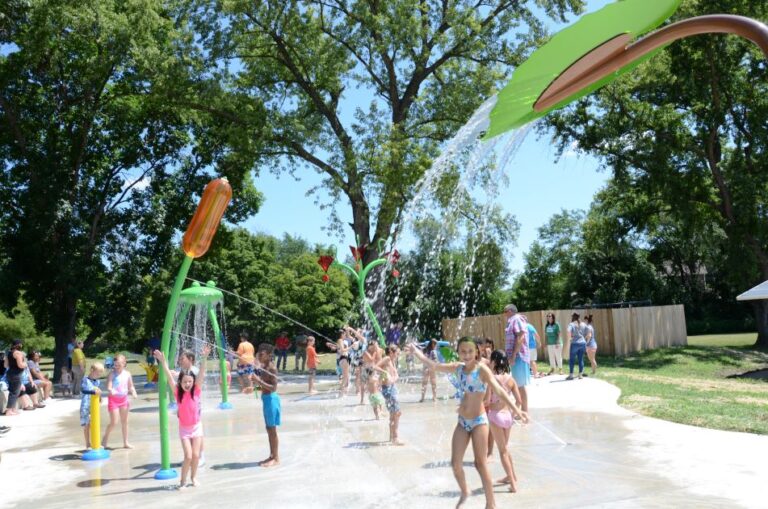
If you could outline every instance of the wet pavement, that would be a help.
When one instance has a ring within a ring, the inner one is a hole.
[[[337,398],[330,381],[320,385],[321,395],[307,396],[300,377],[287,377],[281,388],[283,415],[279,430],[281,465],[264,469],[257,464],[269,454],[260,400],[252,395],[231,394],[234,410],[217,410],[217,387],[204,391],[205,465],[198,476],[201,486],[176,492],[173,481],[154,480],[160,456],[156,394],[141,394],[130,412],[130,440],[135,450],[114,449],[109,460],[94,463],[81,461],[82,435],[77,417],[77,400],[55,402],[61,416],[50,425],[38,424],[24,416],[35,436],[25,444],[15,443],[10,435],[1,440],[0,486],[11,495],[1,507],[38,507],[55,508],[154,507],[164,504],[192,507],[326,508],[353,507],[357,509],[387,507],[440,508],[453,507],[459,492],[450,467],[450,438],[456,423],[456,401],[448,398],[418,404],[419,383],[400,383],[402,408],[401,431],[402,447],[385,445],[388,434],[386,411],[377,422],[369,405],[358,406],[359,397]],[[759,479],[765,479],[762,462],[768,453],[768,437],[702,430],[641,417],[614,406],[618,389],[595,379],[564,383],[561,377],[548,377],[530,389],[533,423],[512,428],[510,447],[519,481],[517,494],[509,494],[503,486],[495,487],[497,507],[589,508],[680,507],[760,507]],[[485,507],[479,477],[472,466],[471,446],[465,455],[465,468],[472,493],[466,508]],[[171,459],[178,462],[182,457],[175,419],[171,416]],[[732,455],[725,464],[710,453],[713,437],[731,441],[712,454]],[[497,454],[490,465],[494,479],[504,476]],[[6,482],[24,478],[23,494],[15,492]],[[452,395],[452,388],[445,379],[440,381],[439,394]],[[112,445],[121,444],[120,430],[114,429]],[[38,479],[35,490],[25,487],[32,478]]]

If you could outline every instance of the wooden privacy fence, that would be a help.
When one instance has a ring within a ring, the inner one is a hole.
[[[598,353],[603,355],[624,356],[644,350],[677,345],[687,345],[687,333],[685,321],[684,309],[681,305],[582,310],[556,310],[526,311],[522,312],[539,333],[541,340],[538,350],[539,359],[547,359],[546,340],[543,329],[548,312],[554,313],[556,322],[560,324],[562,338],[564,346],[564,357],[568,357],[570,344],[567,329],[572,313],[577,312],[582,316],[586,313],[593,314],[593,325],[598,345]],[[442,321],[442,337],[447,340],[456,340],[463,336],[492,339],[496,348],[504,349],[504,330],[506,323],[504,315],[489,315],[462,319],[446,319]]]

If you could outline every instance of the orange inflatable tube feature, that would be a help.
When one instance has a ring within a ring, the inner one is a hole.
[[[224,212],[232,197],[232,189],[226,178],[220,178],[211,181],[206,187],[195,213],[183,237],[182,247],[187,256],[197,258],[205,254],[208,250],[219,225]]]

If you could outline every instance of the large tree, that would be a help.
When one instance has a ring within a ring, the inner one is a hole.
[[[549,124],[564,148],[576,140],[580,149],[599,156],[613,173],[617,185],[630,193],[642,195],[649,213],[628,218],[637,229],[653,228],[655,210],[675,218],[665,224],[695,226],[694,217],[709,218],[723,234],[723,239],[716,235],[709,240],[719,246],[732,290],[745,289],[768,278],[768,198],[766,152],[768,145],[768,67],[762,54],[752,43],[732,36],[705,35],[675,43],[635,71],[564,111],[551,116]],[[684,2],[675,19],[711,13],[734,13],[763,20],[768,17],[768,3],[745,0],[700,0]],[[768,300],[753,303],[759,333],[757,343],[768,347]],[[691,233],[677,232],[690,238]]]
[[[245,176],[252,163],[241,166],[232,165],[225,143],[214,144],[218,131],[202,121],[201,112],[184,110],[166,99],[175,90],[206,77],[185,20],[184,2],[149,0],[118,2],[107,0],[32,0],[4,3],[0,17],[0,42],[4,48],[0,60],[0,213],[2,255],[2,296],[11,306],[22,289],[39,324],[55,335],[55,374],[66,361],[68,341],[75,337],[79,311],[89,311],[86,320],[97,333],[120,316],[131,315],[127,325],[138,325],[135,315],[140,308],[136,290],[143,274],[157,270],[169,258],[174,235],[192,213],[195,198],[210,177],[212,165],[229,177],[238,193],[230,218],[237,221],[256,208],[259,197]]]
[[[363,255],[366,263],[376,257],[378,242],[390,240],[404,206],[411,197],[416,184],[438,152],[441,143],[447,139],[467,120],[474,109],[489,95],[509,69],[522,61],[529,50],[544,41],[545,33],[539,13],[562,21],[567,13],[582,9],[583,0],[472,0],[286,0],[206,2],[202,0],[197,11],[202,34],[217,65],[231,70],[232,78],[227,84],[240,101],[239,108],[218,110],[219,116],[264,141],[270,169],[300,176],[307,171],[319,172],[323,179],[322,190],[317,189],[320,203],[333,209],[342,199],[351,207],[352,228],[360,243],[370,246]],[[252,122],[240,113],[264,108],[266,121]],[[336,229],[345,227],[337,220],[331,222]],[[215,108],[199,104],[209,112]]]

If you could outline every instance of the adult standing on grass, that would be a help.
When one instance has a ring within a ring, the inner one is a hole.
[[[504,309],[504,314],[507,321],[505,329],[505,350],[510,363],[512,366],[511,371],[520,391],[521,399],[521,405],[523,412],[528,412],[528,403],[526,386],[530,383],[531,376],[530,373],[527,321],[526,317],[518,312],[517,307],[513,304],[508,304]]]
[[[587,331],[585,336],[586,342],[586,353],[591,365],[591,372],[594,376],[597,366],[596,360],[597,344],[594,328],[592,324],[593,320],[593,315],[585,315],[584,319]]]
[[[304,371],[307,359],[307,353],[308,337],[304,331],[301,331],[295,338],[295,371]],[[301,360],[301,368],[299,368],[299,360]]]
[[[76,346],[76,338],[72,338],[72,340],[68,343],[67,347],[68,353],[68,366],[67,366],[70,372],[72,372],[72,354]]]
[[[80,393],[82,381],[85,375],[85,371],[86,359],[83,350],[84,343],[79,339],[76,343],[76,347],[72,353],[73,386],[73,395],[79,395]]]
[[[555,315],[552,313],[548,313],[546,317],[545,332],[549,362],[551,368],[548,375],[552,375],[557,368],[559,374],[563,374],[562,363],[562,349],[563,345],[561,335],[560,325],[555,320]]]
[[[276,364],[278,371],[285,371],[286,369],[288,352],[291,345],[291,341],[288,337],[288,333],[283,330],[275,340]],[[281,365],[281,358],[282,360],[282,368]]]
[[[568,328],[568,332],[570,340],[569,369],[569,375],[566,380],[573,380],[574,362],[578,359],[579,369],[578,379],[583,378],[584,361],[584,356],[586,348],[586,342],[585,335],[587,331],[586,324],[579,320],[580,316],[578,313],[573,313],[571,322]]]

